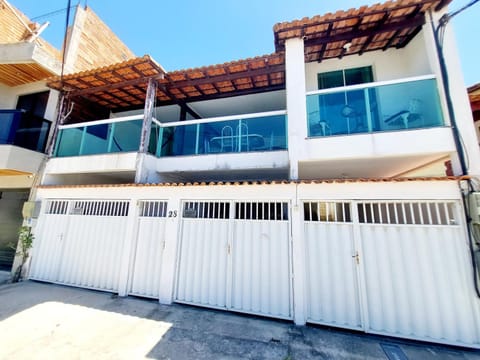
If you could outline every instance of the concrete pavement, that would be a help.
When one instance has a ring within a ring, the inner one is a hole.
[[[0,285],[4,284],[10,281],[11,275],[9,271],[0,271]]]
[[[155,301],[132,298],[119,298],[111,294],[56,285],[28,281],[17,284],[0,285],[0,359],[216,359],[393,359],[397,360],[414,359],[480,359],[480,351],[408,341],[320,327],[296,326],[291,323],[179,305],[164,306]]]

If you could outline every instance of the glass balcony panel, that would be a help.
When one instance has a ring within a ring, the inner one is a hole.
[[[101,124],[71,128],[61,129],[58,136],[56,154],[57,157],[86,155],[110,153],[138,151],[140,140],[142,124],[142,120],[132,120],[128,121]]]
[[[79,155],[87,155],[94,154],[107,153],[109,139],[109,135],[111,124],[98,124],[100,125],[87,126],[84,133],[83,142],[79,151]]]
[[[108,152],[133,152],[139,150],[142,126],[143,120],[134,120],[130,121],[118,122],[110,125],[113,126],[111,146]]]
[[[156,148],[156,156],[173,156],[243,152],[258,151],[279,150],[287,148],[286,133],[286,115],[273,115],[253,118],[192,124],[181,126],[157,128],[153,126],[151,137],[160,139]]]
[[[51,123],[44,119],[34,115],[17,110],[0,110],[0,144],[10,144],[35,151],[42,152],[46,149],[45,148]]]
[[[56,151],[56,157],[78,156],[80,153],[80,149],[84,127],[80,127],[78,128],[73,128],[63,129],[59,131],[58,135]]]
[[[21,111],[9,110],[0,110],[0,144],[13,144],[15,137],[16,131],[20,123],[21,115]]]
[[[429,79],[372,87],[367,87],[363,89],[347,90],[336,89],[331,92],[307,96],[308,132],[310,137],[322,136],[345,135],[361,133],[365,133],[434,127],[444,125],[435,79]]]

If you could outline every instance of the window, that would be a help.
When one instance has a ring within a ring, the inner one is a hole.
[[[367,66],[369,67],[364,67],[349,69],[327,72],[318,74],[318,86],[319,90],[324,89],[361,84],[366,83],[373,82],[373,77],[372,66]]]
[[[329,92],[312,98],[313,103],[307,105],[309,109],[309,136],[322,136],[361,133],[369,132],[378,122],[378,117],[376,113],[376,98],[375,89],[361,89],[357,90],[344,90]],[[363,84],[373,82],[373,72],[371,66],[348,69],[326,72],[318,74],[318,86],[319,90],[338,88],[342,88],[347,86]],[[367,109],[371,112],[367,114]]]

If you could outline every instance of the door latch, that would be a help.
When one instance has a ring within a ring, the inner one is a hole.
[[[359,256],[358,251],[354,254],[356,255],[352,255],[352,258],[355,258],[356,263],[358,266],[359,262]]]

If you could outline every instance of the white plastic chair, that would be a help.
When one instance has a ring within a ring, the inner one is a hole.
[[[229,152],[230,151],[234,151],[235,146],[234,141],[233,131],[232,127],[227,125],[222,128],[221,135],[221,144],[220,152],[224,152],[228,148],[230,148]]]
[[[236,136],[238,140],[238,151],[242,151],[243,145],[247,146],[246,147],[246,151],[249,151],[249,133],[247,124],[241,122],[236,128]]]

